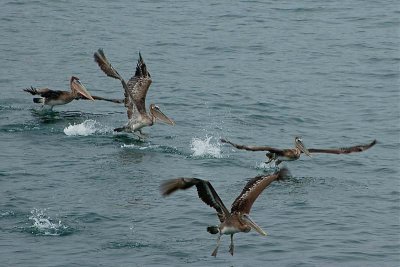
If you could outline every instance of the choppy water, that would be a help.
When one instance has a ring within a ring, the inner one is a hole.
[[[399,64],[399,4],[395,1],[248,1],[237,2],[226,1],[210,4],[206,1],[86,1],[72,4],[68,1],[6,1],[0,1],[0,89],[0,265],[5,266],[267,266],[397,266],[400,261],[400,195],[399,172],[400,149]],[[253,207],[252,217],[270,235],[262,237],[253,232],[235,235],[236,254],[232,257],[228,252],[229,238],[224,237],[217,259],[210,256],[217,238],[205,232],[206,227],[217,222],[214,212],[197,198],[195,191],[179,192],[167,199],[160,198],[158,187],[161,181],[178,176],[200,177],[211,181],[228,206],[244,186],[246,179],[271,170],[263,164],[264,154],[236,151],[219,143],[218,139],[223,136],[239,143],[291,147],[294,135],[301,135],[308,147],[329,147],[353,145],[378,139],[379,143],[367,152],[348,155],[317,155],[287,164],[293,177],[266,190]],[[176,123],[176,128],[161,124],[145,130],[151,136],[143,143],[131,136],[113,134],[112,129],[126,123],[124,107],[112,103],[76,101],[50,112],[41,110],[22,89],[31,86],[67,89],[70,75],[78,76],[92,94],[117,98],[123,97],[120,82],[106,77],[93,61],[92,53],[102,47],[112,63],[127,80],[131,76],[140,50],[153,77],[147,103],[157,103]]]

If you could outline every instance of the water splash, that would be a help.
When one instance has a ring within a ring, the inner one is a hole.
[[[160,145],[155,145],[141,146],[134,144],[125,144],[121,145],[121,148],[131,148],[141,150],[157,150],[155,149],[160,148]]]
[[[70,233],[72,229],[65,225],[63,225],[60,219],[58,222],[53,222],[51,218],[45,214],[45,210],[37,209],[33,209],[31,212],[31,216],[29,216],[29,220],[33,221],[33,225],[31,226],[30,227],[30,232],[35,235],[54,236],[58,236],[65,235]]]
[[[86,136],[96,134],[102,134],[110,132],[112,132],[112,129],[104,126],[94,120],[90,119],[78,124],[70,125],[64,129],[64,133],[69,136]]]
[[[214,138],[211,136],[207,136],[206,134],[206,137],[202,139],[203,138],[198,138],[196,137],[192,138],[190,146],[192,153],[193,151],[192,156],[197,157],[205,157],[222,158],[221,145],[219,142],[212,142],[210,141]]]

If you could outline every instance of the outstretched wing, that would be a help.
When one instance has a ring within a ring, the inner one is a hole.
[[[172,179],[165,182],[161,184],[160,189],[162,195],[167,196],[178,190],[185,190],[192,187],[192,186],[196,186],[199,198],[205,203],[216,210],[219,218],[221,222],[225,220],[230,214],[228,209],[227,209],[215,190],[214,189],[210,182],[201,179],[195,178],[175,178],[177,179]]]
[[[130,93],[127,85],[125,81],[115,69],[108,60],[105,55],[103,50],[102,49],[98,49],[98,51],[94,53],[94,57],[95,61],[99,66],[101,69],[107,76],[120,80],[122,85],[124,89],[124,104],[127,109],[128,120],[129,119],[133,118],[132,117],[134,106],[133,108],[133,103],[130,97]]]
[[[274,153],[281,153],[284,151],[281,149],[279,149],[267,146],[248,146],[237,144],[236,144],[225,139],[220,139],[221,142],[229,144],[238,149],[252,151],[268,151]]]
[[[355,152],[361,152],[368,149],[376,144],[378,142],[375,140],[368,144],[359,145],[348,147],[339,148],[327,149],[315,149],[313,148],[307,150],[311,153],[321,153],[340,154],[347,154]]]
[[[94,53],[94,59],[95,61],[104,73],[108,76],[119,80],[123,80],[121,76],[119,74],[110,63],[106,57],[102,49],[98,49],[98,51]]]
[[[263,175],[257,176],[249,181],[245,186],[241,193],[235,200],[232,205],[231,210],[232,213],[237,212],[244,214],[249,214],[253,204],[257,198],[267,186],[276,180],[282,180],[286,176],[288,172],[287,168],[283,168],[272,175],[264,176]]]
[[[53,99],[51,98],[58,98],[61,94],[65,93],[63,91],[55,90],[51,90],[47,88],[42,88],[38,89],[31,86],[30,88],[23,89],[23,91],[27,92],[33,95],[40,95],[41,97]]]
[[[129,94],[138,112],[142,114],[146,113],[145,99],[149,88],[152,82],[150,73],[147,70],[147,68],[140,53],[139,52],[139,57],[136,68],[135,75],[128,81],[127,86]]]
[[[99,100],[111,102],[121,104],[119,103],[124,103],[124,100],[122,99],[114,99],[106,98],[98,96],[92,95],[92,98],[95,100]],[[88,100],[90,99],[82,95],[78,95],[75,99],[76,100]]]

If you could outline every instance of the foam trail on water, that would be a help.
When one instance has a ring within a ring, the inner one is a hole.
[[[86,136],[96,134],[103,134],[108,132],[112,132],[112,129],[106,127],[102,125],[96,121],[91,119],[89,119],[79,124],[69,125],[68,127],[64,128],[64,133],[69,136]]]
[[[190,146],[192,152],[192,156],[197,157],[207,157],[222,158],[221,145],[219,142],[212,142],[210,141],[214,138],[211,136],[207,136],[204,138],[198,138],[196,137],[192,138]]]
[[[125,144],[121,145],[121,148],[132,148],[141,150],[154,149],[160,148],[160,145],[152,145],[144,146],[140,146],[133,144]]]

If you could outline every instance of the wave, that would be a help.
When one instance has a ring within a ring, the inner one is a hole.
[[[221,158],[223,157],[221,149],[221,144],[217,141],[218,142],[211,141],[214,137],[206,135],[204,138],[200,138],[194,137],[191,141],[190,148],[192,152],[192,156],[195,157],[204,157]]]
[[[96,121],[91,119],[89,119],[79,124],[75,124],[71,125],[71,123],[68,127],[64,128],[64,133],[69,136],[87,136],[95,134],[99,134],[112,133],[113,131],[111,128],[104,126]]]

